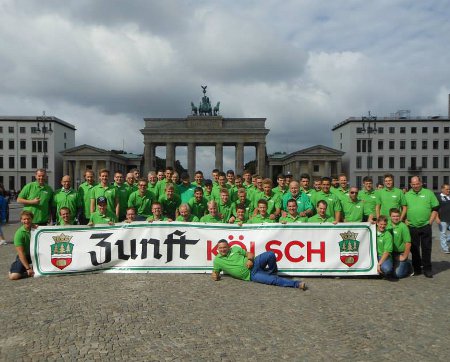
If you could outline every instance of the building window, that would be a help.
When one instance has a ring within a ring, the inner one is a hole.
[[[422,179],[423,184],[426,189],[427,186],[427,176],[423,176]]]
[[[67,134],[68,133],[64,132],[64,139],[67,139]],[[340,136],[342,140],[342,132],[340,135]]]
[[[26,184],[26,176],[20,176],[20,188],[22,189]]]
[[[26,156],[21,156],[20,159],[20,167],[21,169],[25,169],[26,167]]]
[[[3,156],[0,156],[0,169],[3,169],[4,165],[3,158]]]
[[[445,149],[449,149],[449,140],[447,139],[445,140],[444,140],[443,144],[443,148]]]
[[[31,133],[33,134],[37,133],[37,127],[31,127]]]
[[[443,159],[443,167],[444,169],[448,169],[449,167],[449,156],[444,156]]]
[[[422,140],[422,149],[425,150],[427,149],[427,140]]]
[[[0,133],[3,133],[3,128],[4,127],[0,126]]]
[[[359,134],[361,134],[363,129],[361,128],[363,127],[357,127],[356,129],[356,133]]]
[[[37,141],[38,151],[38,152],[42,152],[42,141]]]
[[[9,189],[11,190],[15,190],[15,177],[13,176],[9,176]]]
[[[433,180],[432,182],[433,186],[433,190],[437,190],[438,188],[438,176],[433,176],[432,180]]]
[[[428,128],[426,127],[422,127],[422,133],[424,134],[428,133]]]
[[[395,148],[395,140],[389,140],[389,150],[394,150]]]
[[[377,186],[379,185],[383,185],[384,183],[384,177],[382,176],[378,176]]]
[[[428,164],[427,163],[428,157],[424,156],[423,158],[422,156],[422,169],[424,169],[428,168]]]
[[[313,172],[317,173],[320,172],[320,166],[318,164],[314,164],[313,167]]]
[[[21,150],[25,150],[26,148],[26,141],[25,139],[21,139],[20,142],[20,148]]]
[[[439,157],[433,157],[433,169],[438,169],[439,167]]]
[[[45,169],[48,169],[48,158],[46,155],[44,158],[43,156],[43,162],[42,160],[43,164],[43,168]]]
[[[444,127],[444,133],[450,133],[450,127]]]
[[[416,170],[417,168],[416,157],[414,156],[412,156],[410,160],[411,160],[411,168],[412,170]]]
[[[415,150],[417,147],[417,141],[415,140],[411,140],[411,149]]]
[[[48,153],[48,144],[47,140],[44,140],[43,143],[43,151],[44,153]]]
[[[449,184],[449,176],[447,175],[446,174],[443,178],[443,183],[448,184]]]
[[[379,134],[383,134],[384,132],[384,128],[382,127],[378,127],[378,132]]]
[[[372,153],[372,140],[368,140],[367,142],[367,146],[369,154],[371,151]]]
[[[357,141],[357,151],[358,153],[361,152],[361,141],[359,138]]]
[[[342,150],[342,143],[340,143],[340,150]],[[64,149],[66,149],[66,143],[64,143]]]
[[[342,140],[342,131],[340,134],[340,140]],[[66,133],[64,133],[64,137],[66,140]]]
[[[4,149],[3,148],[3,141],[4,140],[0,139],[0,150]]]
[[[67,145],[66,147],[66,143],[64,143],[64,149],[66,149]],[[340,149],[342,150],[342,142],[340,145]]]
[[[395,132],[395,127],[389,127],[389,132],[390,134],[394,134]]]
[[[406,165],[406,158],[403,156],[401,156],[400,159],[400,169],[405,169]]]
[[[32,142],[32,152],[37,152],[37,142],[38,141],[34,140]]]
[[[411,132],[412,134],[416,134],[417,132],[417,127],[411,127]]]
[[[435,127],[437,126],[433,127],[433,133],[439,133],[439,127]]]
[[[9,150],[14,150],[14,140],[9,140],[8,145],[9,143]]]
[[[378,140],[378,150],[383,150],[384,144],[383,140]]]
[[[406,177],[404,176],[400,176],[400,189],[402,189],[406,187]]]
[[[356,184],[358,188],[361,188],[362,184],[362,176],[357,176],[356,179]]]
[[[362,167],[362,158],[361,156],[357,156],[356,159],[356,169],[361,169]]]
[[[19,131],[21,134],[25,134],[26,132],[26,127],[21,127],[20,126]]]
[[[9,167],[10,169],[14,169],[15,167],[15,160],[14,156],[10,156],[9,159]]]
[[[37,164],[37,156],[32,156],[31,163],[31,165],[32,169],[36,169],[38,167]]]
[[[9,126],[8,128],[8,132],[11,134],[15,133],[14,132],[14,127],[13,126]]]
[[[389,169],[394,169],[395,167],[395,157],[390,156],[389,159]]]
[[[372,156],[368,156],[367,159],[367,167],[368,169],[372,169],[373,167],[373,160]]]
[[[439,148],[439,140],[433,140],[433,148],[434,150],[438,150]]]
[[[382,169],[384,167],[383,164],[383,156],[378,156],[378,165],[377,165],[379,169]]]
[[[400,133],[402,134],[406,133],[406,127],[400,127]]]
[[[406,148],[406,141],[404,140],[400,140],[400,149],[403,150]]]

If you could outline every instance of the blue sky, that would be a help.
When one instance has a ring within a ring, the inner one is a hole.
[[[373,115],[386,116],[400,109],[409,109],[414,116],[448,115],[448,96],[450,92],[449,1],[361,1],[357,0],[313,1],[90,1],[0,0],[0,75],[2,82],[0,93],[0,114],[31,116],[45,112],[77,125],[77,144],[86,143],[109,149],[122,147],[124,141],[126,151],[141,153],[143,117],[186,117],[190,111],[190,102],[198,103],[202,95],[200,85],[208,84],[208,94],[213,102],[221,101],[221,114],[225,117],[267,117],[266,125],[270,130],[267,147],[269,153],[277,151],[291,152],[317,144],[331,145],[331,127],[347,117],[364,115],[370,109]],[[208,148],[198,150],[198,166],[207,171],[211,166]],[[231,150],[225,150],[225,168],[232,167]],[[181,161],[185,164],[185,148],[177,150]],[[98,131],[106,135],[99,140]],[[253,157],[247,152],[246,161]]]

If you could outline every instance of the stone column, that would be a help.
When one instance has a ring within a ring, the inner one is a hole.
[[[76,184],[77,179],[79,179],[81,181],[82,179],[80,175],[80,162],[81,161],[77,160],[75,162],[75,169],[73,183],[75,186]]]
[[[261,142],[256,145],[257,162],[257,173],[263,177],[265,177],[265,142]]]
[[[216,143],[215,148],[215,168],[220,169],[218,170],[223,171],[223,143]]]
[[[174,167],[175,165],[175,145],[171,142],[167,143],[166,144],[166,167]]]
[[[342,165],[341,161],[337,161],[337,175],[341,174],[342,172]]]
[[[195,171],[196,165],[196,144],[191,142],[189,143],[188,144],[188,152],[187,156],[188,168],[188,172],[191,180],[195,179],[194,178]]]
[[[148,173],[150,171],[154,169],[155,146],[151,143],[146,143],[144,149],[144,173]]]
[[[323,175],[325,176],[329,176],[331,172],[330,171],[330,163],[329,161],[325,161],[325,163]]]
[[[98,173],[98,167],[97,160],[93,160],[93,163],[92,170],[94,174],[94,177],[95,179]]]
[[[313,170],[313,164],[311,160],[309,160],[308,163],[308,173],[310,176],[311,177]]]
[[[244,144],[242,143],[237,143],[235,147],[235,174],[239,174],[242,175],[244,166]]]
[[[110,175],[111,177],[111,173],[113,172],[111,169],[111,161],[109,160],[105,160],[105,169],[110,171]]]
[[[68,175],[68,162],[69,161],[65,160],[63,162],[63,176]]]

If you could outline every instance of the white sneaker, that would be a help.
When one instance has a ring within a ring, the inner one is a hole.
[[[8,244],[6,240],[0,240],[0,245],[7,245]]]

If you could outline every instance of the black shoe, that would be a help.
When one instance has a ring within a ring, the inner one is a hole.
[[[433,274],[432,271],[426,270],[424,272],[424,276],[427,278],[433,278]]]

